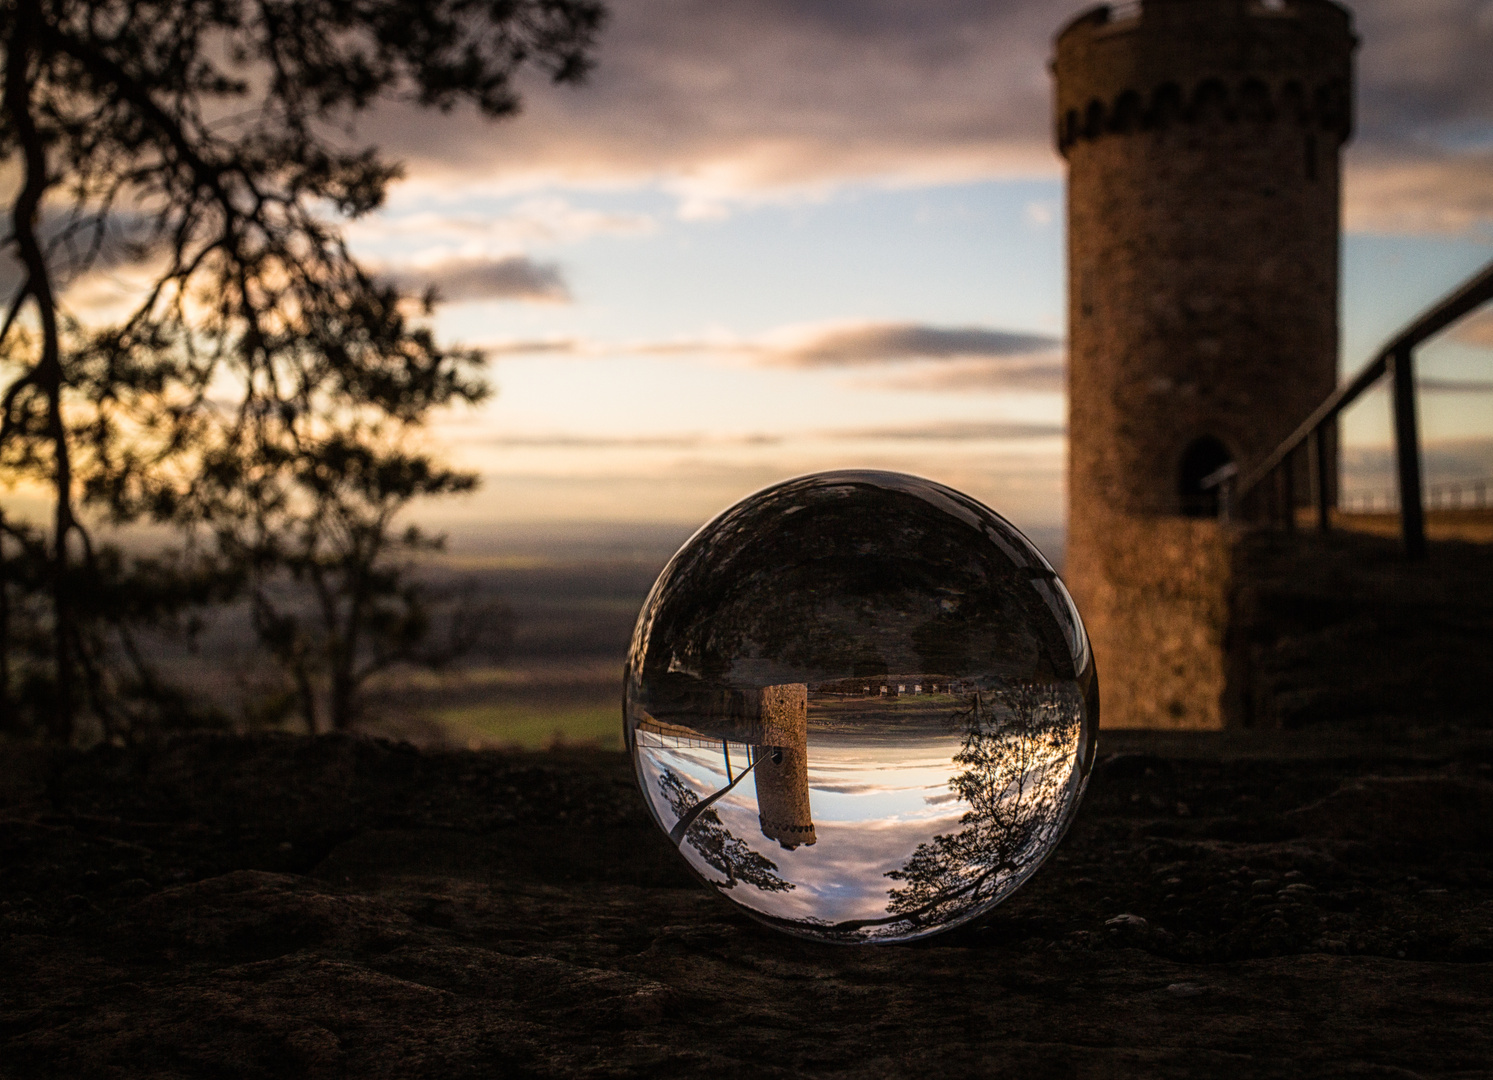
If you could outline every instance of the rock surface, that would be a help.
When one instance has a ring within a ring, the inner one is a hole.
[[[353,739],[191,737],[147,747],[55,756],[9,747],[0,779],[0,1077],[251,1077],[666,1076],[741,1071],[754,1076],[1492,1076],[1493,1054],[1493,742],[1485,735],[1445,735],[1397,745],[1319,732],[1291,735],[1106,734],[1087,801],[1057,856],[985,923],[912,947],[825,947],[762,929],[698,887],[646,816],[623,756],[604,752],[440,753]]]

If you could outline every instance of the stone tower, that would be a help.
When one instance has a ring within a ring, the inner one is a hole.
[[[1227,645],[1231,565],[1229,539],[1215,521],[1216,499],[1199,481],[1229,461],[1246,469],[1274,448],[1334,388],[1338,365],[1339,153],[1351,130],[1351,61],[1354,43],[1349,12],[1329,0],[1145,0],[1088,11],[1062,29],[1055,47],[1057,145],[1068,162],[1069,348],[1069,539],[1066,574],[1090,630],[1105,691],[1104,720],[1117,726],[1218,727],[1231,711]]]
[[[817,839],[812,818],[807,771],[807,719],[808,689],[806,684],[782,684],[762,688],[760,693],[761,743],[755,748],[758,757],[754,769],[760,826],[764,836],[778,841],[783,848],[791,850],[800,845],[814,845]]]

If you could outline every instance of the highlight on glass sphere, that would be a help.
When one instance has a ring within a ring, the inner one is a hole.
[[[750,496],[708,523],[679,550],[657,580],[636,623],[625,675],[625,728],[637,778],[653,817],[699,878],[760,921],[801,937],[834,942],[897,942],[925,937],[980,917],[1018,888],[1056,847],[1078,807],[1092,762],[1098,721],[1098,686],[1087,638],[1074,603],[1049,563],[1010,523],[971,497],[922,478],[879,471],[834,471],[788,480]]]

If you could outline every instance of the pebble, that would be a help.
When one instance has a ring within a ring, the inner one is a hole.
[[[1148,922],[1145,918],[1129,913],[1123,913],[1106,920],[1104,925],[1115,927],[1127,927],[1142,928],[1147,926]]]

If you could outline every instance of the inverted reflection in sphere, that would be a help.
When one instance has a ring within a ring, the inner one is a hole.
[[[699,877],[759,920],[794,934],[826,941],[905,941],[935,933],[980,916],[1015,890],[1055,847],[1076,811],[1092,760],[1098,717],[1097,681],[1085,632],[1069,595],[1044,557],[1011,524],[975,500],[929,480],[888,472],[839,471],[793,479],[752,495],[707,524],[675,555],[652,589],[635,628],[626,671],[625,729],[639,782],[654,817]]]

